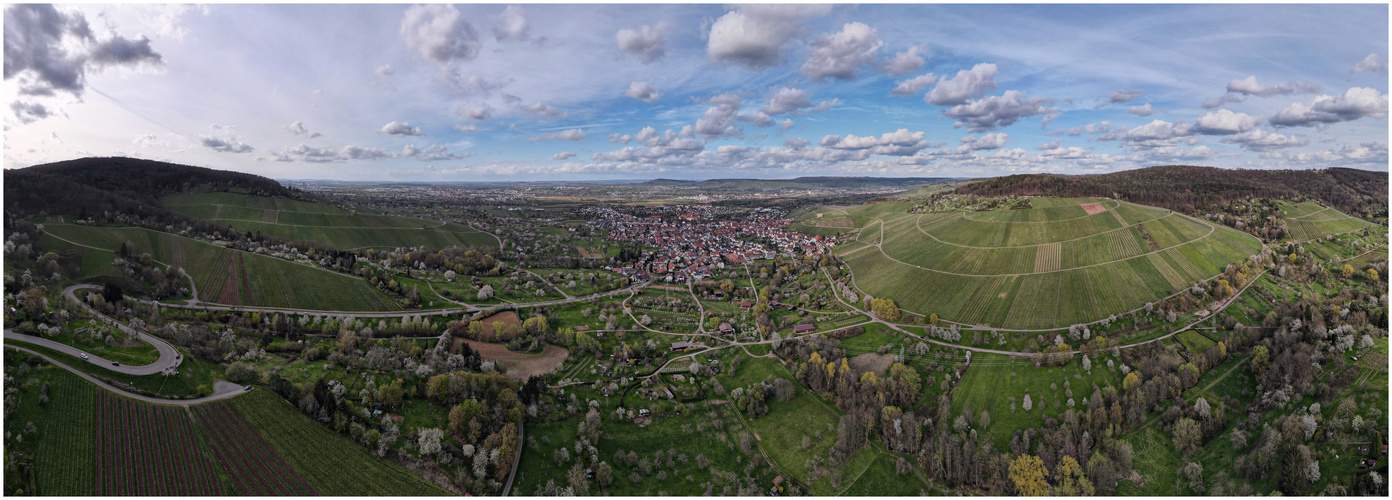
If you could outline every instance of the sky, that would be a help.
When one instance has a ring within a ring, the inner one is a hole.
[[[1027,173],[1091,174],[1170,164],[1266,169],[1388,168],[1388,5],[1377,5],[584,5],[493,4],[357,5],[10,5],[4,11],[4,167],[16,168],[86,156],[131,156],[288,179],[439,181],[784,178],[812,175],[980,177]]]

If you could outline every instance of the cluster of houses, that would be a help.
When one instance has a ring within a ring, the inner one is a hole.
[[[608,230],[608,240],[636,243],[659,250],[644,252],[639,262],[608,270],[671,282],[710,277],[715,269],[722,269],[728,264],[741,265],[755,260],[818,254],[827,251],[831,243],[820,236],[811,236],[783,229],[791,222],[782,211],[765,208],[746,211],[706,206],[673,206],[658,208],[644,208],[650,215],[634,215],[606,207],[586,208],[590,219],[586,224],[597,230]],[[767,245],[750,240],[763,240]]]

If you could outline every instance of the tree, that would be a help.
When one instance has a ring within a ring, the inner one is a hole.
[[[37,318],[43,314],[44,310],[47,306],[47,300],[37,288],[31,288],[25,293],[24,305],[27,315],[32,318]]]
[[[1211,407],[1204,397],[1199,397],[1195,403],[1194,407],[1199,416],[1206,420],[1210,419],[1211,415]]]
[[[1130,392],[1134,388],[1140,385],[1140,379],[1136,372],[1131,372],[1126,375],[1123,381],[1123,390]]]
[[[1048,472],[1040,458],[1033,455],[1020,455],[1010,463],[1008,473],[1011,480],[1020,496],[1044,496],[1049,494],[1048,485],[1045,479]]]
[[[595,479],[601,488],[606,488],[613,483],[613,468],[606,462],[602,462],[595,468]]]
[[[586,472],[580,463],[578,462],[571,467],[566,476],[568,484],[575,495],[580,496],[588,496],[589,492],[588,487],[588,482],[586,478]]]
[[[440,452],[442,449],[440,442],[443,436],[443,430],[439,428],[422,429],[419,433],[418,442],[419,450],[422,456],[429,456]]]
[[[1173,432],[1173,439],[1175,448],[1182,456],[1187,457],[1199,449],[1202,443],[1202,432],[1198,423],[1192,419],[1186,418],[1181,418],[1175,424]]]
[[[1251,367],[1253,371],[1259,375],[1263,373],[1270,364],[1270,356],[1269,349],[1263,345],[1258,345],[1252,349],[1252,356]]]
[[[1032,409],[1032,401],[1030,395],[1026,394],[1023,399],[1022,408],[1027,412]]]
[[[1057,488],[1055,493],[1062,496],[1090,496],[1095,493],[1094,487],[1087,477],[1083,469],[1072,455],[1064,455],[1060,460],[1054,472],[1054,477]]]
[[[480,290],[477,295],[478,300],[487,300],[493,297],[494,293],[493,288],[489,285],[485,284]]]
[[[938,324],[939,320],[939,318],[937,314],[933,313],[934,314],[930,314],[928,320],[929,324],[934,325]]]
[[[394,408],[401,405],[404,394],[403,381],[399,379],[390,384],[382,384],[379,388],[377,394],[378,400],[385,406]]]

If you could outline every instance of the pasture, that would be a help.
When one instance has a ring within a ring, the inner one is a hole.
[[[1081,357],[1076,357],[1065,367],[1037,368],[1031,360],[993,354],[977,353],[955,391],[952,400],[951,416],[956,419],[969,406],[972,412],[971,426],[1001,449],[1007,449],[1012,434],[1016,429],[1037,428],[1042,425],[1044,415],[1057,417],[1070,407],[1075,410],[1086,409],[1083,399],[1092,395],[1092,387],[1119,386],[1121,375],[1119,365],[1109,368],[1106,362],[1109,356],[1091,355],[1092,368],[1090,372],[1082,368]],[[989,428],[978,429],[977,419],[982,411],[990,411]],[[1031,399],[1031,409],[1024,409],[1024,398],[1028,394]],[[1072,407],[1067,404],[1070,398],[1074,403]]]
[[[1042,331],[1093,321],[1139,308],[1220,273],[1227,264],[1237,262],[1260,250],[1260,242],[1254,237],[1226,227],[1160,209],[1111,200],[1081,199],[1035,199],[1035,209],[915,214],[889,212],[885,206],[857,220],[862,229],[859,238],[836,249],[851,268],[856,286],[872,296],[894,298],[901,309],[964,324]]]

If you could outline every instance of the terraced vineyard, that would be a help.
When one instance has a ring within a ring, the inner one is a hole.
[[[1371,225],[1367,222],[1347,215],[1332,208],[1326,208],[1310,201],[1300,203],[1283,203],[1280,207],[1292,239],[1296,241],[1306,241],[1320,238],[1333,234],[1343,233],[1362,229]]]
[[[493,236],[459,224],[404,217],[352,213],[331,205],[284,199],[221,192],[183,194],[166,197],[162,201],[167,208],[182,214],[232,226],[239,231],[249,231],[299,240],[317,241],[343,249],[425,246],[436,248],[451,246],[498,246]]]
[[[1014,329],[1050,329],[1097,320],[1143,306],[1220,273],[1228,263],[1238,262],[1261,249],[1260,241],[1239,231],[1162,209],[1105,199],[1034,199],[1032,209],[918,214],[889,210],[897,204],[882,203],[848,210],[862,229],[860,238],[837,249],[851,267],[857,287],[874,296],[893,298],[903,309],[956,322]]]
[[[191,421],[182,408],[146,404],[100,391],[98,400],[95,467],[96,475],[96,494],[106,496],[151,496],[218,495],[222,493],[217,481],[212,461],[200,452]]]
[[[56,249],[77,248],[83,251],[83,266],[80,275],[86,277],[108,274],[114,270],[110,263],[123,242],[134,252],[150,254],[155,260],[183,268],[193,279],[201,301],[229,304],[328,310],[399,310],[395,302],[363,280],[274,258],[238,251],[175,235],[136,227],[100,227],[50,223],[45,225],[44,244],[53,244]]]

